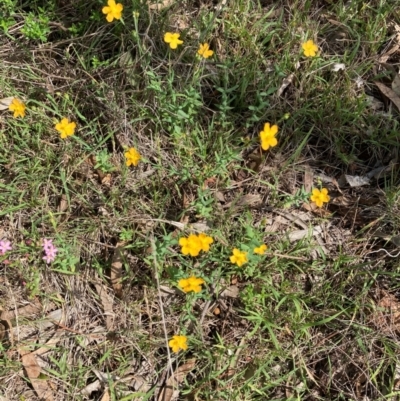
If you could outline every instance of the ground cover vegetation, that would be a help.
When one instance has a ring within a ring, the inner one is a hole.
[[[399,204],[400,13],[396,1],[218,0],[25,1],[0,0],[0,274],[0,400],[396,400],[400,393]]]

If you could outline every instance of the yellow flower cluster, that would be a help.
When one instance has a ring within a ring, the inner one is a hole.
[[[204,233],[198,234],[200,235],[190,234],[187,238],[183,237],[179,239],[179,244],[181,247],[181,251],[183,255],[189,255],[195,257],[199,255],[200,251],[209,252],[210,246],[213,242],[213,238],[208,236]]]
[[[74,135],[76,128],[76,123],[71,121],[67,118],[63,118],[58,122],[54,125],[54,129],[60,133],[60,138],[65,139],[70,136]],[[26,105],[20,100],[14,97],[9,106],[9,110],[14,113],[14,118],[25,117],[26,113]],[[132,147],[133,148],[129,148],[125,154],[126,162],[126,166],[137,166],[142,157],[136,149]]]
[[[248,262],[247,252],[234,248],[230,257],[230,259],[231,263],[235,264],[239,267]],[[263,244],[259,246],[254,248],[253,252],[256,254],[260,255],[264,255],[267,249],[267,245]]]
[[[198,278],[194,277],[196,276],[191,276],[191,277],[184,279],[179,280],[178,285],[185,293],[192,292],[198,293],[201,292],[201,285],[205,283],[204,279]]]
[[[178,33],[166,32],[164,35],[164,42],[168,44],[169,44],[170,48],[174,50],[177,49],[178,45],[180,45],[184,43],[180,38],[180,34]],[[210,47],[208,43],[204,43],[199,45],[199,48],[197,52],[200,56],[206,59],[210,57],[214,54],[214,50],[210,50]]]

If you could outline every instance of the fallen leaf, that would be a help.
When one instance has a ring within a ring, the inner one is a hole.
[[[232,285],[224,289],[220,295],[222,297],[224,297],[237,298],[239,293],[239,289],[236,285]]]
[[[332,71],[337,72],[341,70],[345,70],[345,64],[341,63],[334,63],[332,69]]]
[[[0,99],[0,111],[2,110],[6,110],[10,107],[9,106],[14,98],[15,97],[8,97],[6,98]]]
[[[110,395],[109,390],[107,387],[100,401],[109,401],[110,399]]]
[[[111,176],[112,178],[111,174],[107,173],[109,174],[105,174],[103,178],[101,180],[101,184],[107,186],[107,187],[111,187]]]
[[[290,242],[294,242],[302,239],[306,237],[310,237],[319,235],[323,232],[323,228],[320,226],[316,226],[311,229],[297,230],[288,233],[288,237]]]
[[[348,184],[353,188],[355,187],[359,187],[365,185],[369,185],[370,181],[369,177],[363,176],[348,175],[344,174],[338,181],[339,185],[342,187]]]
[[[23,349],[18,349],[21,356],[23,365],[27,375],[36,393],[40,400],[45,401],[52,401],[54,400],[52,392],[47,381],[48,380],[38,379],[41,373],[41,369],[36,360],[35,355]]]
[[[396,53],[399,49],[400,47],[398,43],[395,43],[393,47],[388,51],[382,55],[380,57],[378,60],[379,63],[386,63],[392,54]]]
[[[400,78],[399,74],[396,73],[392,82],[392,90],[397,94],[395,95],[400,96]]]
[[[123,249],[125,245],[125,242],[117,242],[115,250],[112,258],[111,267],[111,284],[114,290],[117,297],[121,298],[122,294],[122,285],[121,281],[122,277],[122,267],[123,269],[122,257]]]
[[[292,84],[294,77],[294,73],[293,73],[288,76],[289,77],[284,78],[280,87],[277,92],[277,96],[281,96],[288,86]]]
[[[32,317],[32,315],[35,315],[42,311],[42,307],[39,301],[35,300],[34,300],[32,304],[27,305],[16,310],[4,311],[0,314],[0,320],[12,320],[16,318],[16,316],[21,317]]]
[[[160,11],[174,4],[175,2],[175,0],[161,0],[163,1],[158,1],[157,3],[149,5],[149,8],[152,10]]]
[[[61,213],[62,213],[68,210],[69,205],[68,204],[67,196],[64,194],[62,194],[61,197],[60,202],[58,206],[58,212]]]
[[[106,327],[108,330],[112,330],[114,312],[113,311],[113,301],[112,297],[108,294],[107,289],[107,287],[103,284],[98,282],[94,284],[97,292],[100,298],[106,318]]]
[[[178,292],[175,288],[171,288],[165,285],[160,285],[159,287],[160,291],[160,295],[163,297],[167,297],[172,296],[178,294]]]
[[[389,98],[399,111],[400,111],[400,98],[393,90],[381,83],[377,82],[375,82],[376,85],[382,93],[382,94],[388,98]]]
[[[382,332],[389,333],[396,331],[400,331],[400,303],[395,296],[384,290],[381,290],[379,296],[380,298],[376,304],[376,308],[373,312],[371,319],[375,326],[379,328]]]
[[[313,178],[314,178],[312,169],[308,166],[305,168],[304,175],[304,189],[306,193],[311,192],[311,191],[313,187]]]
[[[100,390],[102,386],[99,380],[95,380],[95,381],[91,383],[85,387],[80,391],[80,394],[84,395],[89,396],[94,392]]]
[[[179,395],[179,390],[178,388],[179,384],[183,382],[187,374],[195,367],[196,359],[190,359],[184,364],[178,367],[173,374],[173,375],[168,378],[157,399],[159,401],[170,401],[174,399],[174,396]]]
[[[61,339],[64,335],[65,331],[61,329],[56,331],[54,335],[41,347],[32,352],[32,354],[37,355],[42,355],[54,349],[54,347]]]

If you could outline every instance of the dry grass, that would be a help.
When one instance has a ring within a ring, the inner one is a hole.
[[[376,90],[375,81],[391,86],[399,52],[397,11],[389,1],[351,2],[280,2],[235,0],[231,2],[177,2],[160,10],[133,1],[125,5],[124,22],[106,25],[97,2],[55,2],[53,8],[36,0],[29,6],[16,4],[8,35],[1,33],[0,60],[0,97],[17,96],[25,100],[29,109],[25,119],[13,119],[7,110],[0,115],[1,164],[1,238],[11,240],[14,250],[2,258],[0,281],[0,397],[9,400],[252,400],[395,400],[399,389],[398,324],[398,219],[398,114],[391,101]],[[180,255],[177,239],[186,232],[208,228],[215,242],[211,252],[193,261]],[[250,247],[258,241],[269,244],[267,258],[239,269],[228,262],[233,247]],[[28,37],[22,30],[29,12],[50,15],[46,43]],[[265,121],[279,122],[279,146],[261,154],[257,135]],[[186,296],[176,286],[177,280],[190,274],[202,275],[207,283],[200,296]],[[77,122],[78,132],[66,142],[59,139],[54,130],[54,121],[66,116]],[[311,187],[328,187],[332,200],[324,210],[315,210],[308,201]],[[43,264],[40,239],[53,237],[61,251],[55,264]],[[166,340],[178,332],[189,336],[189,350],[183,353],[169,354]],[[217,56],[201,64],[192,58],[200,39],[209,41]],[[161,37],[167,31],[180,31],[186,44],[177,52],[168,51]],[[322,56],[312,60],[301,57],[301,42],[311,37],[318,41]],[[124,166],[124,149],[134,145],[144,157],[137,169]],[[379,167],[367,186],[350,187],[343,175],[363,176]],[[27,367],[26,352],[30,352],[38,366]],[[345,63],[345,71],[332,72],[333,63]],[[277,91],[289,76],[291,82],[279,97]],[[135,26],[132,11],[141,12]],[[174,393],[170,388],[175,383],[180,389]]]

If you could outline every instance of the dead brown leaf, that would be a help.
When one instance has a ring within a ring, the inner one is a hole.
[[[101,401],[109,401],[110,399],[110,393],[108,388],[107,388],[104,393],[101,399]]]
[[[224,297],[237,298],[239,294],[239,289],[236,285],[232,285],[224,289],[220,295],[220,296],[224,298]]]
[[[173,375],[169,377],[161,391],[157,399],[159,401],[171,401],[174,395],[179,394],[179,390],[178,387],[180,383],[182,383],[188,373],[194,368],[196,363],[196,359],[190,359],[184,364],[178,367],[175,371]]]
[[[304,173],[304,188],[306,192],[311,192],[311,191],[313,187],[313,179],[314,177],[312,169],[308,166],[306,166]]]
[[[0,320],[10,320],[15,319],[16,316],[21,317],[32,317],[32,315],[35,315],[42,311],[42,306],[38,300],[34,300],[33,303],[30,304],[20,308],[17,310],[3,311],[0,315]]]
[[[280,97],[287,88],[288,86],[292,84],[294,77],[294,73],[291,74],[285,78],[284,78],[280,87],[277,92],[277,96]]]
[[[392,90],[397,94],[395,95],[400,96],[400,78],[399,74],[396,73],[392,82]]]
[[[383,95],[390,99],[395,106],[400,112],[400,98],[392,89],[381,83],[377,82],[375,82],[376,85]]]
[[[41,373],[41,369],[37,362],[36,357],[34,354],[22,349],[18,349],[21,356],[23,365],[27,375],[32,385],[40,400],[47,401],[53,401],[54,399],[52,392],[50,388],[47,380],[38,379]]]
[[[112,330],[114,312],[113,311],[113,301],[112,297],[108,294],[107,289],[107,287],[103,284],[99,282],[95,283],[95,287],[98,294],[100,298],[106,318],[106,327],[108,330]]]
[[[371,319],[372,323],[377,327],[383,332],[387,333],[400,332],[400,303],[395,296],[391,294],[384,290],[381,290],[379,295],[380,297],[376,304],[376,308],[373,312]]]
[[[68,203],[67,196],[64,194],[62,194],[61,197],[60,202],[58,206],[58,212],[61,213],[62,213],[68,210]]]
[[[103,178],[101,180],[101,184],[107,186],[107,187],[111,187],[111,178],[112,178],[111,174],[107,173],[109,174],[105,174]]]
[[[117,297],[121,298],[122,294],[122,285],[121,281],[122,277],[123,261],[122,255],[124,246],[125,246],[125,242],[118,242],[114,251],[111,264],[111,284],[114,290]]]

